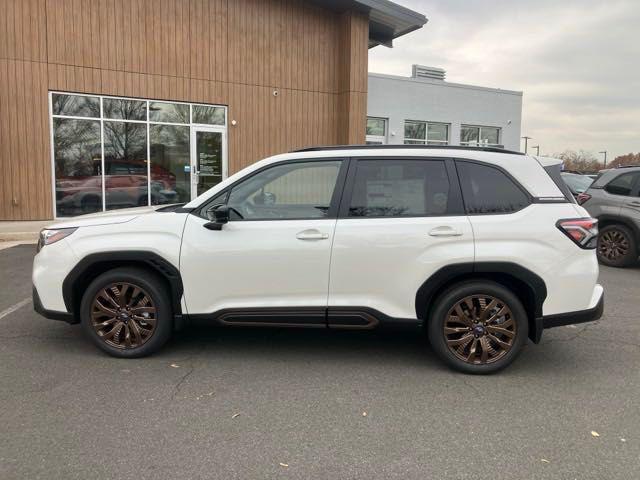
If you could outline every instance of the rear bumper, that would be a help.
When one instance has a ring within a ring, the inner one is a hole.
[[[601,318],[604,310],[604,295],[601,296],[596,306],[590,309],[580,311],[544,316],[542,319],[543,328],[545,329],[572,324],[583,323],[597,320]]]
[[[45,309],[43,306],[36,288],[35,289],[35,285],[32,290],[32,294],[34,310],[41,315],[46,318],[56,320],[64,321],[71,324],[73,323],[77,323],[72,314],[67,312],[63,312]]]
[[[535,319],[535,330],[530,337],[534,343],[539,343],[541,339],[543,330],[545,329],[573,324],[584,323],[600,319],[604,310],[604,294],[601,286],[596,284],[596,290],[594,294],[598,295],[595,299],[595,306],[584,310],[563,313],[544,316]]]

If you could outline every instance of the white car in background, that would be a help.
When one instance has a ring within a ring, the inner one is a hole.
[[[575,201],[560,177],[560,162],[489,148],[411,146],[351,146],[308,149],[267,158],[237,173],[186,205],[107,212],[67,220],[43,230],[33,268],[34,308],[46,317],[80,323],[90,339],[101,349],[116,357],[139,357],[159,350],[174,330],[197,318],[218,325],[358,329],[404,326],[425,329],[435,353],[452,368],[471,373],[489,373],[510,365],[528,338],[539,343],[544,328],[598,319],[603,309],[603,288],[597,283],[598,267],[594,250],[598,224]]]

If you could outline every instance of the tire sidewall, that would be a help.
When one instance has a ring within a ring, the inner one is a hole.
[[[499,284],[487,281],[471,281],[456,285],[448,289],[439,296],[431,313],[428,323],[428,334],[431,345],[438,357],[450,367],[463,373],[478,374],[487,374],[496,372],[504,368],[514,361],[522,349],[528,337],[528,317],[519,299],[510,290]],[[512,348],[504,357],[493,363],[481,365],[468,364],[455,356],[448,348],[443,330],[447,314],[454,304],[467,296],[484,294],[494,296],[507,304],[513,314],[516,325],[516,336]]]
[[[635,238],[632,232],[627,227],[620,225],[611,225],[603,228],[599,233],[596,252],[599,262],[606,266],[615,267],[625,267],[634,263],[638,257]],[[617,260],[613,261],[601,256],[600,251],[600,242],[603,234],[609,231],[617,231],[626,237],[629,243],[629,252],[624,256],[619,257]]]
[[[81,323],[84,332],[98,348],[113,356],[121,358],[134,358],[146,356],[156,351],[164,345],[171,335],[173,327],[173,318],[171,304],[167,290],[162,281],[156,274],[142,269],[128,268],[118,268],[102,274],[92,281],[83,295],[80,307]],[[132,349],[119,349],[106,344],[98,335],[93,327],[91,319],[91,308],[94,297],[98,291],[110,284],[117,282],[129,282],[143,288],[150,296],[156,307],[157,317],[156,329],[151,337],[142,346]]]

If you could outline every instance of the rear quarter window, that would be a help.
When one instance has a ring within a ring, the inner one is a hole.
[[[456,160],[456,164],[467,214],[506,214],[515,212],[524,208],[531,203],[529,195],[507,175],[499,169],[491,166],[475,163]]]

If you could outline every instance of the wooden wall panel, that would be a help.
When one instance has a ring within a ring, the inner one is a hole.
[[[229,110],[228,145],[230,174],[263,157],[311,145],[364,142],[366,118],[368,18],[365,14],[350,12],[339,14],[301,0],[0,0],[0,205],[0,219],[43,219],[52,217],[50,139],[47,91],[52,90],[228,105]]]
[[[42,219],[51,218],[52,212],[51,181],[51,168],[49,148],[49,137],[47,83],[47,67],[45,63],[0,59],[0,219],[14,220],[23,219]]]

